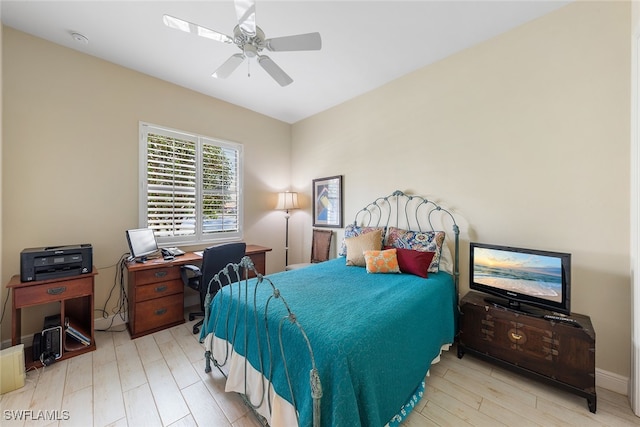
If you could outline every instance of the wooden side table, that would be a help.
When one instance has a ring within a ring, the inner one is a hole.
[[[46,280],[25,282],[20,282],[20,275],[13,276],[7,286],[12,292],[12,328],[11,333],[12,345],[18,345],[21,337],[22,310],[50,303],[60,303],[60,325],[64,325],[65,318],[73,319],[78,326],[90,335],[90,344],[85,346],[76,343],[67,345],[67,336],[63,332],[63,351],[61,360],[76,356],[96,349],[94,333],[94,281],[97,270],[93,267],[92,273]],[[30,345],[25,347],[25,364],[27,368],[35,366],[43,366],[39,360],[33,360],[32,349]],[[72,350],[65,350],[65,348],[75,348]]]

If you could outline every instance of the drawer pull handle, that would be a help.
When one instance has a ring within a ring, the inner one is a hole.
[[[155,314],[160,316],[161,315],[165,314],[167,311],[167,309],[166,308],[162,308],[157,310],[156,309]]]
[[[47,293],[50,295],[59,295],[65,292],[66,291],[66,287],[64,286],[60,286],[62,287],[51,288],[47,289]]]
[[[511,332],[511,334],[512,338],[516,340],[520,340],[522,337],[522,335],[514,333],[515,332]]]
[[[167,275],[167,271],[159,271],[155,273],[155,277],[160,278],[162,278],[166,276]]]
[[[155,288],[155,291],[158,292],[163,292],[167,290],[167,286],[165,285],[161,285],[163,286],[159,286]]]

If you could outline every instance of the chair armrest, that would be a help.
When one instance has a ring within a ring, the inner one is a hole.
[[[202,272],[198,266],[188,264],[181,266],[180,271],[181,277],[184,285],[192,288],[196,290],[200,290],[200,277],[202,276]]]

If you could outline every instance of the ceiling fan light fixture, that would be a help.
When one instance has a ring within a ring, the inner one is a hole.
[[[250,44],[244,44],[243,49],[244,55],[248,58],[253,58],[257,56],[258,52],[258,50],[254,45]]]

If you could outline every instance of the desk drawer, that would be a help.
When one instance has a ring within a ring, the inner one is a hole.
[[[52,283],[15,288],[13,289],[16,308],[75,298],[93,294],[93,275],[89,277]]]
[[[138,286],[135,288],[136,296],[136,301],[140,302],[169,295],[181,293],[183,292],[184,286],[181,280],[174,280],[170,281],[165,281]]]
[[[183,320],[184,316],[183,299],[182,294],[176,294],[150,300],[136,304],[135,315],[135,325],[136,333],[140,333],[146,330],[162,327],[162,326]]]
[[[147,270],[139,271],[135,273],[135,282],[136,286],[145,284],[162,282],[180,278],[180,266],[165,266],[161,267]]]

